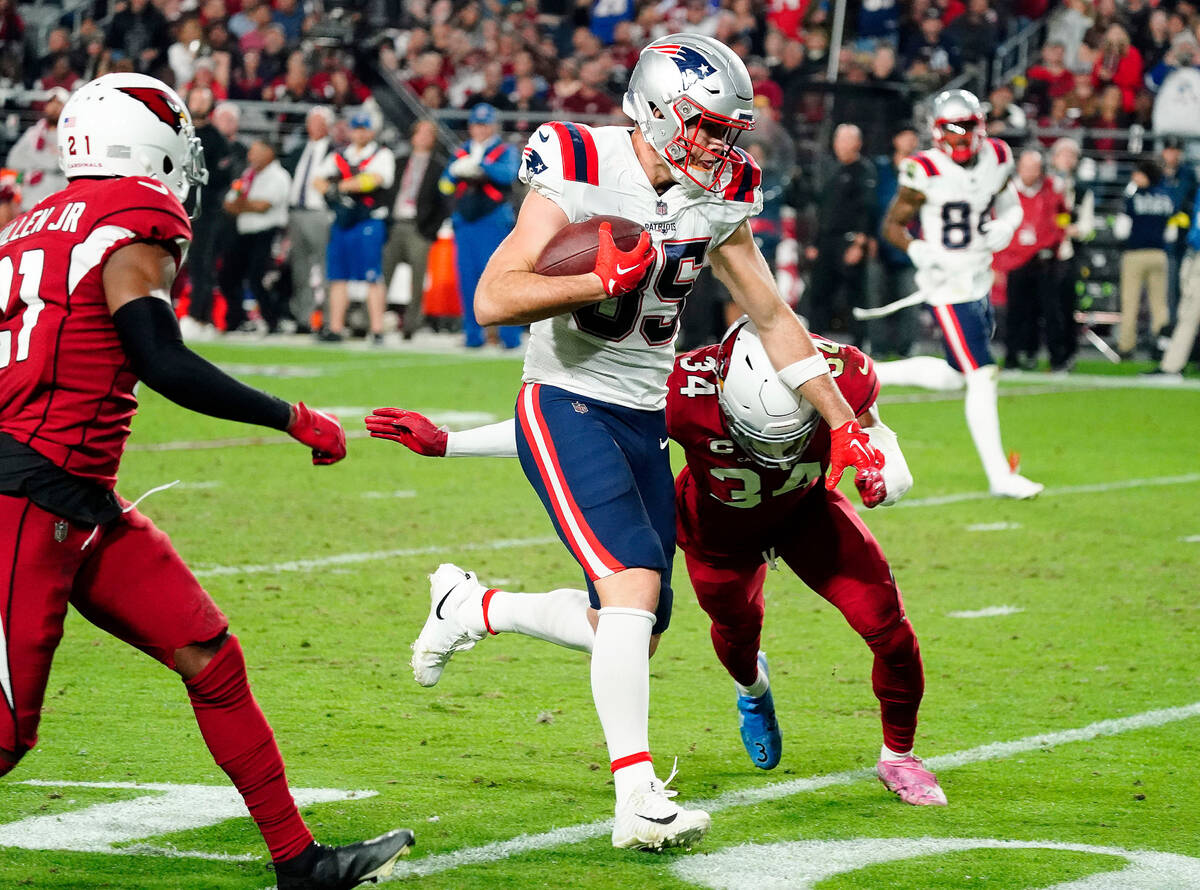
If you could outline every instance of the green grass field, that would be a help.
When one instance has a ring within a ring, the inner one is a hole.
[[[1021,380],[1004,384],[1000,406],[1006,444],[1024,454],[1023,472],[1048,486],[1045,495],[1023,504],[990,500],[956,399],[902,391],[884,392],[883,416],[898,433],[917,482],[905,503],[867,517],[891,561],[922,645],[928,683],[916,749],[936,767],[951,804],[947,809],[907,808],[870,776],[881,740],[866,648],[835,611],[786,572],[769,574],[765,639],[786,746],[782,765],[768,774],[752,768],[738,738],[731,682],[711,653],[707,627],[678,562],[673,626],[652,664],[651,742],[661,776],[678,755],[681,800],[712,802],[714,828],[697,850],[657,856],[614,851],[601,821],[611,816],[611,782],[584,656],[512,635],[490,639],[455,659],[437,688],[418,688],[408,668],[409,647],[428,611],[427,573],[452,560],[497,586],[527,591],[577,585],[580,572],[560,545],[515,460],[422,460],[391,443],[358,437],[340,466],[313,469],[303,450],[280,436],[192,415],[145,391],[120,486],[127,498],[174,478],[187,484],[150,497],[140,508],[166,530],[225,611],[247,654],[256,695],[275,727],[294,788],[372,792],[301,807],[319,839],[338,844],[408,825],[419,844],[399,873],[416,886],[436,888],[800,887],[859,888],[1067,887],[1176,888],[1200,887],[1200,733],[1200,476],[1196,464],[1200,395],[1196,391]],[[178,678],[71,614],[51,677],[39,744],[0,789],[0,887],[263,888],[273,884],[259,835],[206,753]],[[222,345],[203,350],[247,379],[287,398],[345,410],[346,427],[358,432],[364,409],[395,404],[472,423],[510,414],[520,363],[505,357]],[[998,607],[1008,614],[970,618],[954,614]],[[200,787],[137,790],[134,782]],[[178,830],[173,811],[198,825]]]

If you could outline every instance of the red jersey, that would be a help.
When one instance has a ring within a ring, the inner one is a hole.
[[[786,529],[789,517],[799,501],[821,481],[829,461],[830,429],[820,420],[799,462],[786,469],[762,466],[737,445],[730,434],[718,400],[717,345],[710,345],[679,356],[668,381],[666,414],[669,435],[684,448],[687,465],[676,478],[678,540],[682,549],[711,558],[755,556],[774,546],[777,530]],[[856,348],[813,337],[815,343],[827,358],[832,376],[857,417],[876,401],[880,385],[869,358]]]
[[[134,241],[161,243],[174,253],[177,270],[191,236],[190,221],[178,199],[163,183],[142,176],[106,179],[78,179],[0,229],[0,430],[33,449],[68,472],[112,489],[137,402],[133,392],[137,379],[128,364],[109,312],[102,284],[102,266],[113,251]]]

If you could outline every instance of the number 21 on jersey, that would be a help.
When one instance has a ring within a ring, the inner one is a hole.
[[[5,325],[5,329],[0,330],[0,368],[28,359],[32,333],[45,304],[39,294],[44,265],[44,251],[39,249],[22,252],[17,266],[11,256],[0,257],[0,319]],[[14,346],[12,332],[6,324],[19,313],[21,317],[21,323]],[[17,292],[13,293],[14,277],[18,277]]]

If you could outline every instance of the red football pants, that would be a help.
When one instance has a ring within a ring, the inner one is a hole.
[[[901,596],[880,546],[844,495],[818,487],[806,496],[786,520],[786,531],[776,535],[776,552],[807,585],[839,610],[853,629],[862,636],[874,654],[871,686],[880,703],[884,742],[893,751],[906,752],[912,749],[918,710],[924,689],[923,668],[916,636],[904,613]],[[711,619],[711,638],[719,659],[736,681],[748,687],[755,680],[764,612],[763,586],[767,569],[760,554],[745,554],[744,561],[706,560],[693,541],[692,550],[685,551],[687,570],[700,604]]]
[[[135,509],[102,528],[84,549],[92,530],[64,522],[23,498],[0,495],[0,702],[0,761],[0,774],[36,744],[38,723],[54,652],[61,638],[68,602],[94,624],[173,669],[176,650],[216,639],[228,629],[227,620],[175,551],[167,535]],[[312,839],[291,798],[273,735],[250,691],[237,638],[230,636],[205,669],[186,683],[201,731],[214,757],[242,793],[276,860],[300,853]]]

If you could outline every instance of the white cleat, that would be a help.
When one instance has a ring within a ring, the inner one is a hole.
[[[655,852],[671,847],[691,846],[701,840],[711,825],[711,817],[706,811],[684,809],[671,800],[678,792],[666,788],[664,783],[655,779],[640,786],[622,803],[617,805],[612,834],[613,847]]]
[[[1043,491],[1044,485],[1032,481],[1018,473],[1014,472],[991,484],[990,489],[991,496],[1015,499],[1031,499]]]
[[[473,573],[466,572],[451,564],[442,564],[430,577],[431,610],[420,634],[412,645],[413,655],[411,661],[415,680],[422,686],[431,687],[437,684],[446,665],[454,653],[472,648],[485,634],[472,632],[458,619],[458,611],[461,605],[472,597],[481,597],[484,590]]]

